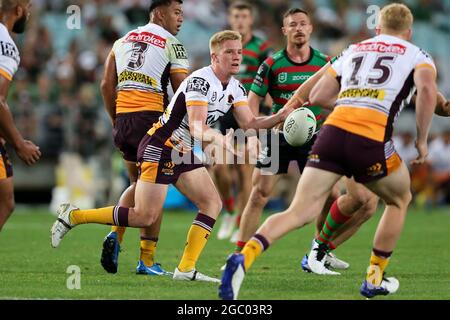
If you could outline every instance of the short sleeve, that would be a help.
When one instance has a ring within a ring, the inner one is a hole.
[[[178,73],[176,72],[188,73],[189,68],[189,64],[187,52],[185,48],[176,38],[173,38],[168,41],[169,59],[171,65],[170,69],[170,73]]]
[[[2,42],[1,46],[0,55],[0,75],[11,81],[14,75],[17,71],[19,63],[17,60],[19,59],[19,54],[17,49],[15,45],[9,42]]]
[[[236,107],[244,106],[248,106],[247,94],[246,90],[243,86],[239,81],[236,81],[234,96],[233,106]]]
[[[414,61],[414,68],[416,69],[424,67],[431,68],[435,73],[437,72],[436,67],[432,58],[427,52],[421,49],[419,49],[419,51]]]
[[[186,106],[208,106],[208,97],[210,90],[210,84],[205,78],[192,76],[187,79],[186,89],[185,92],[186,102]]]
[[[270,72],[270,68],[267,60],[272,58],[268,58],[261,64],[258,70],[254,80],[251,86],[250,90],[256,93],[258,96],[265,97],[268,91],[269,78]]]
[[[342,75],[343,65],[345,60],[347,56],[351,51],[351,46],[349,46],[349,47],[342,52],[342,53],[335,57],[334,57],[330,60],[331,62],[331,67],[327,70],[335,77],[341,77]]]

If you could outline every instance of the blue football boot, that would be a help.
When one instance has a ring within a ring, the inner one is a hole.
[[[398,290],[399,286],[399,282],[396,278],[392,277],[386,278],[383,275],[382,283],[378,286],[376,286],[365,280],[363,282],[360,289],[360,293],[367,298],[372,298],[378,295],[386,295],[395,293]]]
[[[118,258],[120,250],[120,244],[118,240],[116,232],[110,232],[105,238],[103,243],[103,247],[101,257],[101,264],[104,269],[109,273],[113,273],[113,274],[117,273],[118,267]]]
[[[139,260],[138,264],[136,268],[136,274],[150,275],[153,276],[172,276],[173,274],[172,272],[164,271],[166,270],[162,269],[161,264],[157,263],[155,263],[151,266],[146,266],[142,260]]]
[[[226,267],[222,276],[221,283],[219,287],[219,297],[224,300],[237,300],[237,298],[240,288],[245,276],[244,257],[241,253],[233,253],[227,260]]]

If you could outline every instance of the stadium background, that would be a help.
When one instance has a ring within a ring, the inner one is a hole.
[[[53,200],[57,202],[69,198],[81,207],[114,203],[127,180],[121,174],[121,161],[112,144],[110,123],[103,108],[99,87],[105,59],[114,41],[133,27],[147,23],[149,0],[83,1],[34,0],[31,17],[25,34],[17,37],[22,60],[8,99],[18,126],[23,135],[40,146],[43,154],[42,160],[34,167],[25,167],[11,150],[15,172],[16,199],[18,203],[36,202],[46,204]],[[389,2],[381,0],[362,1],[344,0],[308,0],[302,1],[261,0],[252,2],[256,7],[255,33],[268,39],[273,48],[280,49],[284,46],[284,39],[280,30],[282,13],[289,7],[297,6],[305,8],[312,14],[314,26],[312,45],[330,55],[338,54],[348,44],[371,36],[374,32],[366,27],[369,15],[366,11],[369,5],[382,5]],[[407,0],[407,4],[412,8],[415,17],[413,41],[431,53],[436,62],[439,72],[439,88],[446,96],[450,96],[450,1],[426,0]],[[188,51],[193,71],[209,63],[208,40],[213,33],[227,27],[227,6],[230,1],[222,0],[184,0],[185,21],[178,36]],[[400,118],[397,133],[408,132],[415,134],[413,107]],[[79,29],[69,29],[66,24],[73,12],[66,12],[69,5],[77,5],[81,10]],[[188,205],[172,188],[168,206],[183,206]],[[438,136],[445,128],[445,119],[435,117],[432,132]],[[412,144],[398,151],[408,158],[414,153]]]
[[[113,148],[110,123],[102,104],[99,87],[104,61],[114,40],[135,26],[147,23],[149,1],[131,0],[108,1],[104,0],[88,1],[33,0],[33,11],[26,33],[16,38],[21,53],[22,61],[9,95],[9,103],[19,128],[26,138],[36,142],[43,150],[43,159],[33,167],[25,167],[10,148],[9,152],[13,159],[17,208],[0,234],[0,299],[34,298],[53,299],[217,299],[217,287],[199,283],[175,283],[169,279],[150,279],[134,276],[134,269],[138,252],[138,231],[128,231],[121,255],[119,272],[113,276],[105,273],[98,262],[103,238],[110,227],[98,225],[84,227],[70,235],[58,250],[50,248],[48,239],[50,227],[55,217],[49,214],[55,205],[68,198],[82,208],[114,204],[126,182],[120,156]],[[288,236],[262,257],[245,283],[241,295],[242,299],[360,299],[358,288],[366,267],[372,239],[380,214],[372,219],[347,243],[336,252],[352,266],[343,276],[324,279],[300,272],[300,259],[309,247],[313,229],[312,225]],[[388,299],[450,299],[448,265],[450,251],[446,250],[450,217],[447,206],[440,206],[442,198],[433,205],[427,189],[422,188],[428,176],[418,171],[417,196],[408,216],[408,221],[389,270],[390,274],[398,276],[402,284],[401,291]],[[300,6],[310,11],[314,19],[313,46],[331,55],[339,53],[347,44],[373,35],[366,25],[368,5],[376,4],[381,6],[389,1],[318,0],[310,1],[262,0],[255,2],[258,17],[254,32],[267,38],[275,49],[281,49],[284,43],[280,30],[282,13],[289,7]],[[450,97],[450,1],[424,0],[406,1],[415,14],[414,41],[432,54],[439,69],[439,88],[446,96]],[[193,70],[209,63],[207,39],[216,31],[226,27],[227,0],[184,0],[185,20],[178,38],[187,46]],[[167,209],[158,245],[158,260],[170,269],[176,266],[194,212],[188,203],[171,188],[166,207],[181,208],[178,212]],[[227,241],[217,241],[214,234],[199,262],[199,270],[213,276],[220,276],[219,269],[234,246]],[[397,135],[406,132],[415,134],[414,112],[411,106],[399,119]],[[67,268],[74,265],[82,270],[81,290],[67,290]],[[73,12],[67,13],[69,5],[78,5],[81,9],[80,29],[68,29],[66,23]],[[284,195],[291,185],[287,181],[271,203],[272,210],[285,206]],[[439,138],[448,126],[448,119],[435,117],[432,130],[434,136]],[[414,145],[399,144],[403,157],[411,157]],[[450,173],[450,153],[444,156]]]

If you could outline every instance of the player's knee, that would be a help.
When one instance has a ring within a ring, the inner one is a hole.
[[[261,187],[257,186],[252,193],[252,201],[257,203],[260,204],[265,204],[269,198],[270,194],[270,191],[266,189],[268,188]]]
[[[405,206],[408,206],[409,204],[412,200],[412,194],[410,190],[409,189],[406,193],[405,191],[404,200]]]
[[[198,207],[199,211],[203,213],[216,218],[222,209],[222,201],[218,193],[215,193],[215,194],[209,197],[204,199],[205,200],[200,203],[198,203]]]
[[[367,200],[360,209],[358,213],[358,216],[361,224],[370,219],[375,213],[377,209],[378,202],[378,198],[377,197],[373,197]]]
[[[158,216],[157,214],[149,214],[151,215],[147,215],[141,218],[141,222],[144,228],[145,227],[149,227],[157,220]]]
[[[401,194],[391,198],[392,199],[385,199],[386,206],[387,205],[395,206],[400,209],[401,209],[406,212],[406,208],[407,208],[412,199],[412,195],[410,191],[411,190],[406,190]]]

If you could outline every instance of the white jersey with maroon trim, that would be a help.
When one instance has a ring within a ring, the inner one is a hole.
[[[226,85],[223,85],[213,72],[211,66],[207,66],[194,72],[184,80],[176,92],[169,105],[159,121],[148,133],[167,142],[165,143],[174,149],[184,152],[192,149],[194,143],[194,139],[190,134],[187,108],[194,107],[207,107],[207,115],[206,124],[211,127],[218,119],[226,114],[230,108],[235,107],[248,106],[246,90],[236,78],[232,77]]]
[[[118,90],[117,109],[117,113],[121,113],[150,110],[151,111],[163,111],[168,102],[167,89],[170,74],[178,72],[188,73],[189,65],[187,53],[183,45],[170,33],[160,26],[153,23],[148,23],[147,25],[140,27],[129,32],[123,37],[115,42],[112,51],[115,57],[118,81],[117,90]]]
[[[10,35],[5,25],[0,22],[0,75],[11,81],[13,77],[17,70],[20,63],[20,58],[18,49]]]
[[[405,40],[389,35],[383,34],[350,46],[333,62],[329,72],[339,79],[341,85],[335,109],[325,123],[334,125],[351,132],[379,141],[388,141],[392,134],[392,126],[403,107],[408,103],[415,90],[413,74],[417,68],[426,67],[436,72],[436,68],[432,59],[425,51]]]

